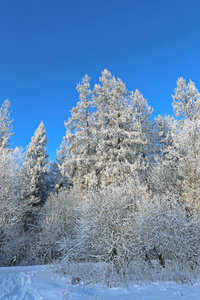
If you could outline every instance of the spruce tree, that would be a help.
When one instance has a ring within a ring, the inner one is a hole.
[[[200,146],[200,94],[191,79],[187,85],[185,80],[182,77],[178,79],[177,84],[173,98],[173,106],[175,113],[178,118],[176,122],[176,131],[174,136],[177,147],[180,149],[179,166],[179,172],[183,179],[183,195],[185,202],[189,201],[191,207],[196,209],[196,210],[200,211],[200,150],[199,152]]]
[[[152,191],[158,195],[164,194],[165,195],[170,194],[176,196],[180,196],[182,193],[182,177],[180,176],[179,169],[180,149],[175,141],[176,131],[176,123],[174,119],[168,116],[162,117],[159,115],[155,120],[155,139],[154,144],[156,147],[156,151],[153,162],[151,163],[149,176],[150,188]]]
[[[92,110],[93,106],[93,102],[90,97],[91,93],[90,86],[90,78],[87,74],[82,78],[82,82],[77,85],[77,90],[79,93],[79,98],[80,100],[75,107],[71,110],[71,116],[65,124],[66,128],[66,138],[68,143],[67,152],[67,159],[65,159],[64,168],[68,174],[70,182],[72,182],[75,188],[81,189],[83,188],[89,188],[90,180],[90,176],[93,163],[92,162],[94,151],[94,145],[92,129],[91,120]]]
[[[96,132],[95,132],[94,137],[96,145],[97,161],[96,165],[98,185],[102,187],[111,183],[117,182],[119,183],[127,179],[127,176],[133,176],[135,172],[141,168],[140,163],[142,151],[142,146],[147,143],[146,139],[144,121],[150,116],[150,110],[147,105],[139,99],[135,100],[137,96],[127,90],[125,84],[119,79],[116,80],[108,70],[104,70],[100,79],[101,85],[95,85],[93,98],[95,103],[96,111],[94,115],[95,125]],[[148,111],[144,113],[144,108]],[[143,109],[140,113],[139,108]]]
[[[0,148],[6,148],[9,146],[9,142],[11,137],[14,133],[12,131],[13,127],[12,124],[13,120],[11,119],[10,118],[11,111],[10,108],[10,102],[9,100],[5,100],[2,105],[0,109]]]
[[[65,168],[65,164],[67,164],[67,144],[65,138],[63,138],[63,140],[60,146],[59,150],[57,150],[57,155],[54,162],[51,163],[50,168],[51,177],[53,177],[53,187],[55,192],[58,193],[62,190],[68,190],[70,186],[68,173],[66,169]]]
[[[47,143],[46,131],[43,122],[41,122],[34,134],[30,143],[28,147],[27,147],[24,165],[26,169],[27,175],[29,181],[28,192],[28,200],[29,204],[34,206],[41,205],[45,202],[45,199],[47,195],[47,184],[48,164]]]
[[[155,133],[154,123],[151,121],[150,117],[153,111],[153,109],[149,106],[147,101],[140,92],[141,91],[137,90],[132,94],[131,100],[129,106],[129,113],[131,116],[131,120],[129,123],[129,130],[134,134],[132,138],[132,158],[135,164],[135,168],[139,173],[143,181],[148,182],[148,171],[149,165],[152,161],[156,151],[156,147],[154,143]]]

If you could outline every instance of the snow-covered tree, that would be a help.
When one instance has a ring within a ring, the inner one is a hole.
[[[137,169],[142,176],[143,180],[147,181],[147,175],[148,171],[147,170],[152,159],[157,149],[155,142],[154,124],[151,120],[150,117],[153,111],[151,107],[149,106],[147,101],[140,92],[141,91],[137,90],[133,93],[129,106],[129,110],[131,110],[132,121],[130,124],[130,130],[135,132],[135,127],[138,122],[138,137],[134,140],[132,145],[134,156],[134,161],[137,161]]]
[[[104,70],[100,79],[101,84],[95,85],[93,98],[95,103],[96,109],[94,116],[96,133],[94,135],[96,146],[97,161],[96,166],[98,182],[99,187],[115,182],[119,183],[126,180],[127,176],[132,176],[136,170],[140,168],[140,162],[142,154],[142,146],[147,143],[144,132],[145,124],[144,120],[150,116],[150,109],[138,91],[134,95],[126,89],[125,84],[119,79],[116,80],[108,70]]]
[[[185,200],[189,200],[191,206],[196,208],[199,212],[200,210],[200,143],[200,94],[196,88],[194,83],[191,81],[187,84],[183,78],[179,78],[177,82],[177,87],[175,90],[175,94],[173,97],[173,105],[175,113],[178,117],[176,124],[176,131],[174,135],[175,142],[180,151],[179,166],[179,172],[183,179],[183,195]]]
[[[179,172],[179,166],[180,152],[179,148],[175,142],[174,138],[177,133],[176,128],[176,124],[174,119],[168,116],[164,117],[164,118],[159,115],[155,120],[155,128],[156,126],[155,135],[155,141],[157,152],[155,153],[153,162],[150,167],[148,179],[150,184],[150,189],[155,193],[159,195],[163,194],[165,195],[169,193],[176,195],[182,195],[182,178]]]
[[[69,179],[73,184],[75,188],[77,187],[80,189],[84,187],[87,188],[89,187],[89,177],[92,168],[94,156],[94,143],[92,133],[91,117],[93,105],[93,101],[91,100],[90,79],[86,74],[83,78],[81,83],[77,85],[77,91],[79,92],[79,96],[80,100],[77,104],[71,111],[71,118],[65,123],[66,129],[66,138],[68,143],[67,156],[64,167],[66,172],[68,173]]]
[[[200,94],[196,88],[195,83],[190,80],[188,84],[186,84],[186,80],[185,80],[181,77],[180,77],[177,82],[177,86],[175,90],[175,93],[173,97],[173,106],[176,116],[181,117],[184,119],[187,118],[191,120],[193,120],[200,117]]]
[[[181,130],[177,133],[176,138],[176,142],[180,150],[179,167],[179,172],[183,179],[183,195],[185,200],[189,200],[192,208],[196,208],[200,212],[200,119],[192,120],[186,119],[182,125]]]
[[[49,192],[48,171],[48,157],[46,148],[47,142],[46,131],[43,122],[41,122],[34,134],[30,143],[26,150],[25,158],[23,164],[23,168],[26,175],[27,181],[26,190],[23,197],[24,210],[23,213],[23,225],[24,231],[23,238],[24,242],[23,255],[23,263],[27,263],[31,264],[36,263],[41,263],[39,252],[37,252],[39,245],[39,238],[38,234],[41,230],[40,220],[43,208],[45,202]]]
[[[0,109],[0,148],[6,148],[9,146],[9,142],[11,137],[14,133],[12,131],[13,127],[12,124],[13,120],[10,117],[11,110],[10,109],[10,102],[9,100],[5,100],[2,105]]]
[[[28,204],[33,206],[42,205],[45,201],[47,194],[47,186],[48,164],[48,156],[46,147],[47,143],[46,131],[43,122],[41,122],[34,134],[30,143],[26,150],[26,154],[24,162],[24,166],[26,169],[29,182],[28,190],[27,192]]]
[[[67,173],[74,186],[81,188],[100,187],[116,182],[120,183],[125,180],[136,172],[147,167],[147,162],[149,154],[153,152],[152,141],[152,125],[150,121],[151,109],[139,91],[133,93],[128,91],[124,83],[119,79],[116,80],[108,70],[104,70],[100,79],[100,84],[95,85],[93,92],[90,89],[89,80],[91,79],[86,75],[77,87],[80,94],[80,100],[75,108],[71,109],[72,116],[65,125],[67,130],[66,137],[68,142],[67,157],[63,169]]]
[[[128,94],[125,86],[120,79],[116,80],[108,70],[104,70],[101,77],[99,79],[102,84],[95,85],[93,98],[95,103],[96,111],[94,115],[95,125],[95,132],[94,137],[96,148],[97,161],[95,166],[97,177],[97,186],[103,186],[112,183],[116,177],[122,177],[131,172],[125,158],[125,138],[127,137],[124,126],[127,117],[125,111],[126,102],[125,101]]]
[[[69,181],[69,176],[64,167],[67,161],[68,157],[68,151],[66,139],[64,138],[57,153],[56,162],[58,169],[58,170],[55,183],[55,189],[58,193],[61,190],[68,190],[71,185],[71,183]]]
[[[58,193],[62,190],[66,190],[70,187],[68,175],[64,166],[66,162],[67,158],[67,144],[65,138],[63,138],[63,140],[60,146],[59,150],[57,150],[57,155],[55,159],[55,161],[51,161],[49,164],[48,176],[49,188],[50,191]]]
[[[65,138],[63,138],[63,140],[60,146],[59,150],[57,150],[57,154],[56,161],[60,167],[62,166],[67,159],[68,155],[67,157],[67,143]]]

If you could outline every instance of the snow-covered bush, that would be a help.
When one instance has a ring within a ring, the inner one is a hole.
[[[76,197],[71,192],[67,191],[62,191],[58,194],[53,194],[49,196],[45,204],[42,216],[40,225],[41,227],[41,231],[38,235],[38,251],[37,255],[40,259],[42,263],[50,263],[59,257],[60,253],[58,242],[58,239],[65,238],[71,241],[74,236],[74,231],[78,216],[77,215],[77,209],[78,201]]]
[[[136,246],[137,236],[137,232],[135,231],[137,218],[137,212],[140,202],[149,200],[146,188],[140,185],[138,178],[136,178],[129,183],[118,186],[114,185],[105,188],[99,191],[91,191],[85,194],[79,206],[78,211],[80,216],[76,227],[76,236],[72,245],[65,239],[61,240],[60,245],[63,256],[62,264],[66,269],[71,268],[78,277],[78,273],[74,268],[74,262],[79,264],[79,269],[82,275],[87,273],[86,280],[101,280],[104,278],[107,282],[109,277],[118,278],[124,277],[130,264],[133,260],[137,260],[138,255]],[[90,272],[85,273],[80,265],[86,266],[88,262],[93,263]],[[99,279],[90,277],[96,274]]]
[[[139,181],[135,180],[130,183],[119,186],[110,186],[98,192],[93,191],[85,194],[80,204],[78,209],[80,217],[76,226],[76,236],[71,244],[67,238],[61,239],[60,244],[62,256],[61,268],[66,272],[70,272],[73,277],[80,277],[84,282],[99,281],[103,281],[107,283],[116,283],[129,280],[148,280],[155,279],[178,280],[183,281],[188,279],[192,276],[196,276],[199,271],[200,259],[200,220],[195,214],[188,215],[185,203],[181,199],[170,196],[166,196],[161,198],[149,196],[145,188],[140,186]]]
[[[186,204],[180,199],[169,195],[161,198],[156,197],[148,200],[150,201],[144,205],[139,209],[137,225],[137,233],[140,238],[139,240],[142,246],[142,250],[140,260],[145,260],[151,269],[155,261],[163,269],[175,268],[180,270],[186,270],[190,273],[199,269],[200,263],[200,221],[197,215],[193,214],[188,215]]]

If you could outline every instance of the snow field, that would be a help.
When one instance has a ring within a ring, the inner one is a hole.
[[[52,268],[48,266],[30,266],[26,267],[16,267],[0,268],[0,300],[73,300],[142,300],[177,300],[181,299],[188,300],[200,300],[200,281],[195,282],[193,285],[189,284],[181,284],[166,282],[160,282],[144,284],[133,284],[126,287],[111,288],[99,285],[85,285],[81,283],[76,285],[71,285],[71,279],[67,276],[61,278],[57,274],[53,273]]]

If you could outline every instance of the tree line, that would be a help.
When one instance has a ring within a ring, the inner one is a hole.
[[[46,264],[60,258],[62,268],[67,269],[71,263],[93,262],[102,264],[98,271],[104,279],[114,275],[120,276],[138,274],[152,276],[152,272],[160,274],[173,274],[175,278],[178,272],[181,281],[186,274],[199,272],[200,242],[200,94],[191,80],[188,84],[181,76],[178,80],[173,97],[174,116],[158,116],[153,120],[151,116],[153,110],[139,91],[128,91],[121,79],[117,79],[107,70],[103,70],[98,83],[91,89],[89,76],[85,75],[77,86],[79,100],[71,112],[71,116],[65,124],[66,132],[54,161],[48,162],[46,129],[42,121],[24,152],[18,148],[10,149],[9,143],[13,133],[10,101],[5,99],[0,110],[0,231],[0,260],[1,266],[21,264]],[[80,277],[80,271],[72,271]],[[86,276],[82,270],[81,277]]]

